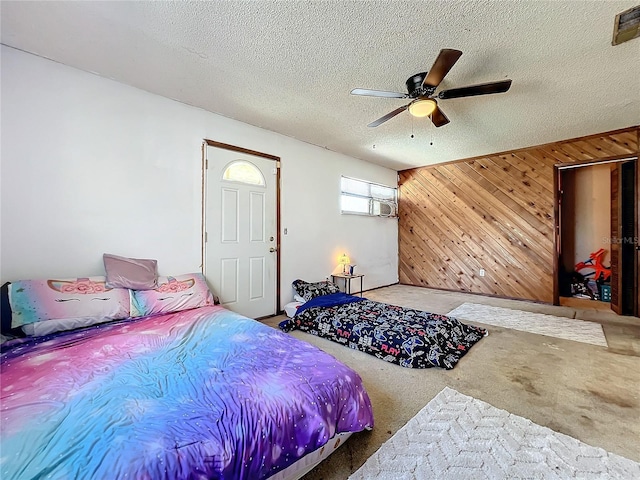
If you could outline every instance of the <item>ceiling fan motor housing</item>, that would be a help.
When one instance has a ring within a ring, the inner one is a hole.
[[[427,86],[423,85],[423,82],[428,73],[429,72],[423,72],[414,75],[407,79],[406,84],[409,96],[412,98],[416,98],[422,96],[430,96],[435,92],[436,87]]]

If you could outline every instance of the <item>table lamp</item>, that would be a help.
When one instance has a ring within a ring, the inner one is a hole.
[[[339,259],[339,262],[342,266],[343,264],[343,274],[345,274],[347,273],[346,266],[350,264],[350,259],[345,252]]]

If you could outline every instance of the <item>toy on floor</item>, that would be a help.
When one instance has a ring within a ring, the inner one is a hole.
[[[574,272],[576,276],[571,283],[570,288],[572,297],[594,300],[600,300],[600,282],[595,282],[595,281],[583,278],[581,275]]]

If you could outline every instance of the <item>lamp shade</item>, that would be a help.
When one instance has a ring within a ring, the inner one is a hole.
[[[410,114],[416,117],[425,117],[431,115],[436,108],[437,104],[433,99],[421,98],[416,100],[409,105],[409,110]]]

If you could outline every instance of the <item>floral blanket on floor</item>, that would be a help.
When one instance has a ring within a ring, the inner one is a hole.
[[[380,359],[409,368],[421,368],[440,367],[451,370],[474,344],[488,334],[487,329],[465,324],[452,317],[373,301],[340,293],[314,298],[299,308],[295,316],[280,323],[280,328],[287,332],[296,329],[325,338],[372,355]]]

